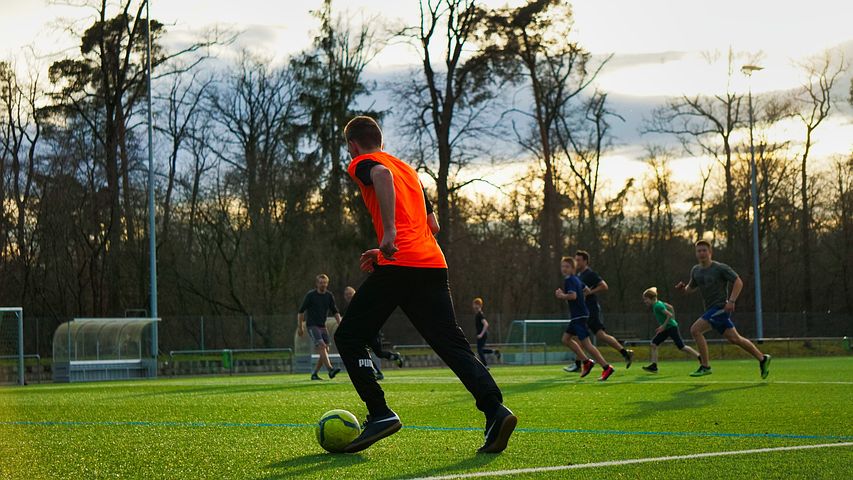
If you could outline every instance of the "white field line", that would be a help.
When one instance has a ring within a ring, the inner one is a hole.
[[[542,467],[536,467],[517,469],[457,474],[427,477],[420,477],[412,480],[445,480],[480,477],[505,476],[522,474],[550,472],[568,470],[618,466],[655,462],[679,460],[688,460],[713,457],[752,454],[837,447],[853,447],[853,442],[840,443],[818,444],[744,450],[733,451],[711,452],[688,455],[655,457],[569,465]]]

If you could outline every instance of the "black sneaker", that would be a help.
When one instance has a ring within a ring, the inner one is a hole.
[[[376,371],[375,374],[375,379],[379,381],[384,380],[384,374],[380,371]]]
[[[487,419],[485,429],[485,441],[482,447],[478,448],[478,453],[499,453],[506,449],[509,439],[517,424],[518,420],[516,416],[507,408],[500,404],[497,411],[492,418]]]
[[[389,410],[389,413],[379,417],[374,418],[368,415],[366,420],[363,424],[361,434],[346,447],[344,449],[344,453],[353,453],[361,451],[369,447],[376,442],[393,434],[400,430],[402,424],[397,414]]]
[[[339,368],[335,367],[335,368],[330,369],[328,374],[330,379],[332,379],[342,370]]]
[[[632,350],[626,350],[625,360],[626,362],[626,369],[629,369],[632,364],[634,355],[634,351]]]
[[[643,370],[652,373],[658,373],[658,368],[656,364],[649,364],[651,365],[641,367]]]
[[[394,351],[391,355],[391,360],[395,362],[397,364],[398,368],[402,368],[403,366],[403,358],[399,353],[395,352]]]
[[[314,380],[321,381],[322,379],[317,373],[313,373],[311,376],[311,378],[312,382]]]
[[[760,361],[760,366],[761,378],[766,379],[770,372],[769,368],[772,358],[769,354],[765,354],[763,360]]]

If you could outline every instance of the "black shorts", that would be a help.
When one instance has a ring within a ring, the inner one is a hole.
[[[311,338],[313,342],[315,347],[322,345],[330,345],[328,333],[326,327],[314,326],[309,325],[308,328],[309,337]]]
[[[587,326],[592,334],[596,334],[600,331],[606,331],[606,328],[602,321],[600,312],[590,312],[590,315],[587,321]]]
[[[674,326],[670,326],[670,327],[657,334],[652,340],[653,344],[658,346],[665,342],[667,338],[671,338],[678,349],[683,349],[685,345],[680,335],[678,327]]]

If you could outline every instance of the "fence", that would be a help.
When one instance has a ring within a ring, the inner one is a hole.
[[[163,316],[159,326],[159,349],[162,356],[173,350],[207,350],[275,348],[293,348],[296,325],[296,313],[276,315],[224,316]],[[769,338],[836,337],[853,336],[853,315],[832,313],[764,313],[764,337]],[[66,318],[25,315],[24,326],[25,354],[39,354],[46,362],[51,357],[53,333]],[[651,339],[657,325],[649,313],[611,313],[604,311],[604,321],[609,331],[622,340]],[[513,341],[509,336],[510,325],[514,320],[531,319],[559,319],[565,317],[552,313],[500,313],[486,312],[490,325],[489,343]],[[383,329],[386,344],[413,345],[425,343],[401,312],[397,311],[389,319]],[[753,338],[755,334],[753,314],[737,312],[734,317],[738,330],[745,336]],[[702,313],[697,311],[678,313],[682,335],[689,339],[689,324]],[[458,321],[469,338],[473,338],[474,328],[473,315],[458,313]],[[558,337],[548,341],[549,345],[559,345]]]

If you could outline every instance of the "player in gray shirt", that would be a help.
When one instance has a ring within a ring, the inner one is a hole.
[[[712,260],[712,249],[709,241],[701,240],[695,243],[696,256],[699,263],[692,268],[689,283],[679,282],[674,288],[687,294],[700,290],[706,311],[691,327],[691,333],[697,345],[701,358],[701,365],[691,376],[701,376],[711,374],[707,343],[704,334],[713,328],[731,343],[737,345],[756,358],[759,362],[761,377],[765,378],[769,375],[770,355],[763,354],[751,341],[743,337],[738,333],[730,316],[735,308],[735,303],[743,287],[743,282],[734,270],[727,265]]]

